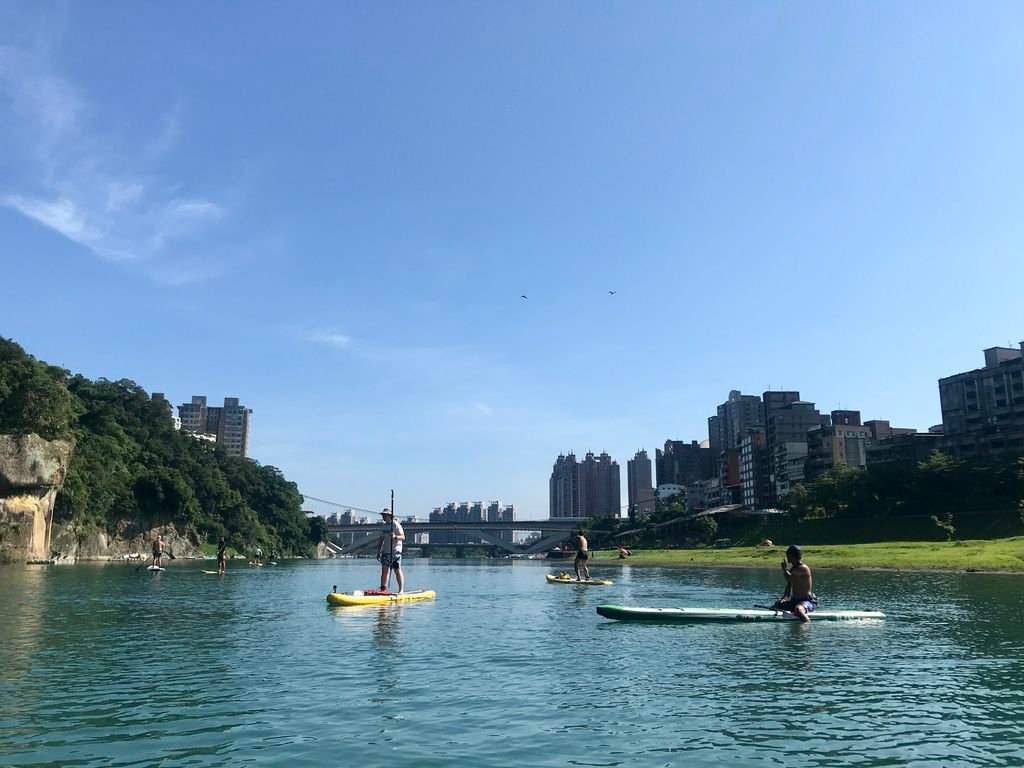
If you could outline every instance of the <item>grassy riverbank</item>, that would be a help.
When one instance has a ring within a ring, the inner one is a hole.
[[[991,540],[971,540],[948,542],[894,542],[835,545],[812,545],[804,547],[804,557],[813,568],[870,568],[999,571],[1024,573],[1024,536]],[[720,566],[777,567],[784,557],[785,546],[770,547],[737,547],[718,549],[633,550],[633,556],[619,561],[616,551],[596,551],[592,557],[595,565],[604,566],[627,563],[632,566]]]

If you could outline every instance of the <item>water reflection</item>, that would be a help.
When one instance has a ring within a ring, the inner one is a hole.
[[[397,650],[400,644],[400,627],[403,612],[406,606],[398,603],[393,605],[378,606],[376,620],[374,624],[374,638],[377,645],[382,651]]]
[[[43,628],[42,612],[47,603],[46,584],[46,566],[28,566],[21,568],[5,568],[0,572],[5,578],[0,583],[0,593],[9,596],[2,605],[3,611],[0,627],[0,682],[17,679],[29,669],[33,655],[38,649]]]

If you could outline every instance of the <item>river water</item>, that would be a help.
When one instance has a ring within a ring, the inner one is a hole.
[[[263,569],[236,565],[225,578],[201,573],[212,564],[176,561],[158,575],[126,565],[0,568],[0,766],[390,765],[405,768],[436,766],[695,766],[1022,766],[1024,761],[1024,583],[1020,576],[818,571],[815,584],[827,608],[878,608],[891,617],[883,622],[665,626],[616,623],[597,616],[595,605],[747,607],[777,595],[782,582],[775,571],[716,569],[594,568],[595,574],[615,579],[614,587],[548,586],[543,578],[552,566],[535,561],[409,560],[406,588],[436,588],[437,601],[377,608],[330,608],[323,599],[334,583],[342,591],[373,586],[380,571],[371,560],[294,561]]]

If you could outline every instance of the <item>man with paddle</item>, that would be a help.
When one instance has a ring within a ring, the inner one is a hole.
[[[162,534],[159,534],[153,544],[152,553],[153,565],[159,568],[162,567],[162,560],[164,549],[164,544]]]
[[[590,581],[590,574],[588,566],[589,555],[588,542],[583,530],[581,529],[574,533],[577,551],[574,563],[574,568],[577,582],[581,580],[581,567],[583,574],[583,580]]]
[[[394,518],[393,510],[386,508],[380,513],[384,519],[385,527],[378,542],[377,557],[382,566],[380,592],[387,592],[390,584],[390,572],[394,570],[397,580],[398,594],[402,594],[404,590],[404,577],[401,567],[401,558],[403,542],[405,538],[404,530],[399,522]]]
[[[152,546],[152,553],[151,558],[144,560],[140,565],[135,568],[136,572],[146,565],[151,559],[153,564],[150,569],[163,569],[162,563],[162,559],[165,553],[172,560],[176,559],[172,552],[165,552],[163,539],[161,534],[158,535]]]
[[[792,613],[804,622],[809,622],[810,618],[808,614],[814,611],[818,604],[818,600],[813,593],[811,569],[802,560],[802,549],[796,545],[790,545],[786,551],[786,559],[781,565],[787,585],[783,594],[772,606],[772,610],[778,610]]]

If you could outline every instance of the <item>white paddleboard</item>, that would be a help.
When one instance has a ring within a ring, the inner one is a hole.
[[[596,608],[598,614],[607,618],[623,621],[640,621],[670,623],[704,622],[708,621],[725,622],[759,621],[774,622],[799,620],[798,616],[788,612],[761,609],[691,608],[665,608],[631,607],[612,605],[601,605]],[[809,615],[812,621],[831,620],[862,620],[885,619],[885,614],[879,611],[849,610],[847,611],[813,611]]]

